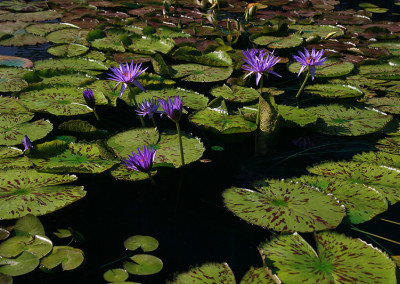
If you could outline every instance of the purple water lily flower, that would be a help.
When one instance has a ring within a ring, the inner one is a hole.
[[[162,112],[156,110],[159,108],[159,101],[155,99],[152,99],[148,101],[146,99],[140,104],[139,105],[139,110],[136,110],[136,112],[140,115],[144,116],[149,115],[147,116],[151,119],[155,113],[160,113]]]
[[[24,152],[28,150],[29,148],[33,148],[33,146],[30,140],[27,135],[25,135],[23,140],[21,140],[22,145],[23,143],[24,148]]]
[[[166,100],[160,100],[161,107],[162,107],[164,111],[170,119],[176,123],[178,123],[181,117],[182,111],[182,101],[179,96],[175,96],[174,99],[174,103],[171,99],[171,97],[168,97],[168,101]]]
[[[83,95],[87,105],[91,108],[94,108],[95,106],[95,100],[93,92],[91,89],[87,89],[83,91]]]
[[[124,165],[133,170],[138,171],[149,173],[151,171],[153,164],[156,152],[156,151],[153,146],[147,146],[149,147],[144,146],[143,153],[139,147],[138,150],[138,154],[134,154],[136,153],[132,152],[132,156],[128,155],[128,159],[124,160]]]
[[[299,56],[294,55],[293,58],[302,65],[298,74],[298,77],[308,65],[312,80],[314,80],[315,72],[315,66],[318,65],[323,65],[324,63],[327,59],[327,57],[322,57],[324,53],[323,49],[317,52],[315,52],[315,48],[312,49],[311,54],[309,52],[305,47],[304,49],[304,53],[298,50]]]
[[[283,77],[272,70],[272,67],[280,61],[279,57],[274,56],[273,52],[267,53],[269,52],[261,50],[255,49],[250,49],[252,50],[247,49],[247,51],[241,51],[245,57],[243,60],[249,65],[243,65],[241,68],[248,72],[244,78],[245,78],[254,73],[256,74],[256,85],[258,85],[261,78],[264,72],[267,72],[275,75],[279,77]]]
[[[127,62],[125,67],[122,63],[120,63],[119,68],[115,67],[111,67],[110,69],[112,73],[110,73],[108,79],[115,81],[117,81],[117,83],[114,88],[115,88],[121,83],[122,83],[120,95],[121,98],[123,96],[122,95],[127,86],[131,83],[142,90],[142,91],[147,92],[144,88],[136,79],[138,76],[148,69],[148,67],[144,68],[141,68],[141,62],[140,64],[136,64],[134,65],[132,60],[131,64],[130,66]]]

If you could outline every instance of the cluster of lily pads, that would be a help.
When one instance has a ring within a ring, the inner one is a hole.
[[[361,153],[346,161],[325,161],[308,167],[309,174],[277,180],[269,177],[251,182],[251,189],[232,186],[221,193],[226,208],[245,221],[272,231],[275,235],[259,246],[264,266],[250,269],[239,283],[277,283],[320,283],[341,282],[396,283],[394,258],[358,239],[348,237],[335,231],[340,224],[351,227],[371,220],[399,201],[400,129],[397,116],[400,112],[400,29],[398,23],[371,23],[372,12],[383,12],[365,4],[366,10],[334,11],[338,1],[304,1],[272,0],[249,4],[243,1],[180,1],[157,3],[146,1],[127,3],[123,1],[35,1],[12,0],[0,2],[0,46],[32,46],[46,44],[52,58],[33,61],[27,59],[0,55],[0,129],[0,220],[19,219],[16,223],[55,211],[84,197],[86,193],[82,186],[65,184],[76,180],[79,173],[99,174],[107,171],[118,180],[138,181],[149,179],[155,184],[153,176],[167,167],[180,168],[200,160],[208,146],[203,138],[217,137],[234,144],[238,137],[256,136],[255,153],[267,142],[274,149],[272,136],[279,135],[279,129],[290,128],[334,136],[354,137],[380,133],[382,138],[376,142],[375,151]],[[14,227],[15,235],[0,244],[0,272],[11,277],[34,270],[40,262],[45,268],[49,258],[64,252],[51,245],[43,230],[32,232]],[[237,283],[227,263],[208,263],[176,276],[172,283],[209,283]],[[104,279],[112,282],[125,281],[128,272],[146,267],[140,263],[153,262],[153,257],[137,255],[123,269],[107,272]],[[126,104],[130,111],[124,118],[127,124],[121,125],[105,114],[110,108],[117,112]],[[179,126],[183,119],[190,123],[200,138]],[[300,234],[314,232],[315,245],[309,244]],[[163,112],[175,124],[176,130],[157,115]],[[156,274],[163,268],[159,258],[150,269]],[[30,262],[30,267],[18,271],[20,263]],[[15,244],[16,238],[25,238],[23,246]],[[266,73],[283,77],[263,77]],[[54,136],[52,130],[60,131],[62,135]],[[305,142],[303,152],[312,147]],[[297,77],[304,76],[301,86]]]

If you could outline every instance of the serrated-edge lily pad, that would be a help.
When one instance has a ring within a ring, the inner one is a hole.
[[[400,97],[392,96],[387,96],[383,97],[373,97],[368,99],[365,103],[368,105],[375,107],[381,111],[387,113],[396,114],[400,114]]]
[[[337,179],[332,177],[316,176],[306,175],[294,180],[303,184],[315,187],[324,192],[333,194],[346,208],[347,216],[352,224],[357,224],[362,223],[370,220],[377,215],[384,212],[388,209],[388,204],[383,195],[373,188],[362,184],[356,184],[349,181]]]
[[[30,138],[31,142],[40,139],[44,137],[53,129],[53,125],[47,120],[39,120],[32,122],[26,122],[12,126],[8,128],[0,128],[0,145],[10,145],[8,146],[14,145],[21,144],[21,140],[25,137],[23,136],[26,135]]]
[[[25,251],[16,258],[0,258],[0,265],[2,265],[0,268],[0,273],[11,276],[17,276],[25,274],[30,272],[34,270],[39,264],[39,260],[37,256],[30,252],[26,251]]]
[[[260,248],[262,255],[272,261],[277,269],[277,276],[285,283],[367,283],[371,283],[392,284],[396,283],[395,269],[395,265],[386,254],[359,239],[353,239],[337,233],[328,231],[326,232],[320,232],[315,235],[317,246],[317,252],[299,235],[295,233],[291,235],[283,235],[273,238],[270,242],[263,244]]]
[[[259,96],[259,92],[256,90],[252,88],[243,87],[239,86],[234,86],[231,88],[225,84],[224,85],[215,87],[211,89],[210,94],[215,97],[222,97],[226,100],[239,103],[245,103],[250,102],[256,100]],[[264,91],[266,91],[265,88]]]
[[[78,177],[71,175],[63,175],[44,173],[40,173],[32,169],[11,169],[1,172],[0,179],[0,199],[3,205],[0,208],[0,219],[12,219],[21,217],[31,213],[37,216],[45,214],[59,209],[71,203],[76,201],[85,196],[86,192],[83,190],[83,186],[63,185],[58,184],[74,181]]]
[[[4,158],[16,157],[22,154],[24,152],[21,149],[14,147],[1,146],[0,149],[0,155],[3,159]]]
[[[170,66],[170,72],[173,78],[182,78],[183,81],[198,82],[214,82],[221,81],[227,79],[231,75],[233,71],[233,67],[218,67],[208,66],[197,64],[181,64],[177,65]]]
[[[390,115],[385,115],[378,112],[360,108],[348,108],[344,106],[336,104],[324,105],[314,107],[310,107],[303,109],[316,115],[320,118],[315,125],[311,125],[310,129],[314,131],[330,135],[347,136],[356,136],[369,134],[377,132],[383,129],[383,128],[393,117]]]
[[[47,159],[39,159],[31,158],[31,160],[35,165],[39,171],[49,172],[82,173],[100,173],[111,168],[120,161],[114,160],[109,160],[102,157],[101,152],[98,145],[94,144],[76,143],[69,143],[68,148],[60,154],[56,156],[50,157]]]
[[[303,37],[297,33],[293,34],[286,37],[264,36],[260,36],[254,39],[253,42],[258,45],[263,46],[267,46],[268,48],[277,49],[294,48],[300,46],[303,42]]]
[[[354,183],[360,183],[365,184],[375,189],[383,195],[388,200],[390,204],[394,204],[400,200],[400,193],[398,189],[400,186],[400,171],[390,167],[352,161],[343,161],[339,162],[327,162],[310,167],[306,170],[314,174],[333,177],[350,181]]]
[[[316,123],[318,116],[314,114],[307,111],[307,110],[292,106],[280,105],[278,105],[278,110],[283,119],[283,121],[281,125],[285,127],[304,127],[309,126]]]
[[[20,235],[18,236],[14,236],[4,241],[0,245],[0,257],[10,258],[17,256],[24,251],[28,251],[36,255],[39,259],[48,254],[52,249],[53,245],[51,241],[48,237],[44,236],[37,235],[33,236]]]
[[[163,266],[163,264],[162,260],[157,257],[151,255],[143,254],[138,254],[131,257],[129,258],[134,262],[126,261],[123,264],[124,269],[130,273],[130,274],[139,275],[149,275],[157,273],[162,270]]]
[[[177,275],[172,283],[175,284],[188,284],[192,283],[193,284],[198,283],[211,284],[215,283],[224,284],[234,284],[236,283],[234,275],[231,269],[227,263],[206,263],[198,267],[193,268],[186,272],[181,274]]]
[[[308,85],[304,90],[312,95],[314,95],[319,96],[325,98],[336,98],[334,99],[343,98],[355,98],[360,97],[364,95],[363,91],[356,87],[351,85],[333,84],[311,84],[313,85]]]
[[[141,247],[144,252],[148,252],[153,251],[157,249],[159,245],[159,242],[154,238],[150,236],[136,235],[130,237],[124,241],[124,247],[129,250],[133,251]]]
[[[395,136],[393,137],[387,137],[383,139],[378,140],[376,145],[374,146],[377,148],[387,153],[398,155],[400,155],[400,149],[399,145],[400,141],[400,137],[399,136]]]
[[[256,284],[280,284],[281,282],[279,278],[275,275],[274,276],[268,268],[269,267],[260,267],[254,268],[256,267],[250,267],[250,268],[246,273],[241,280],[240,284],[245,284],[249,283]]]
[[[18,100],[12,97],[6,97],[0,96],[0,113],[2,114],[9,113],[18,114],[25,113],[29,113],[29,112],[23,105],[18,102]]]
[[[112,282],[121,282],[127,280],[129,276],[128,272],[126,270],[119,268],[115,269],[112,269],[108,270],[103,274],[103,278],[107,281]]]
[[[176,131],[170,131],[160,134],[160,140],[156,146],[157,152],[155,158],[155,163],[170,163],[177,167],[182,166],[180,154],[179,141],[178,134],[176,134]],[[202,156],[205,150],[204,146],[200,139],[184,132],[180,132],[182,133],[182,140],[185,163],[186,165],[193,162],[199,160]]]
[[[82,250],[75,248],[67,246],[54,246],[51,254],[41,259],[40,264],[47,269],[51,269],[61,264],[63,270],[72,270],[80,266],[84,259],[84,254]]]
[[[329,59],[325,61],[324,65],[315,66],[315,78],[327,78],[340,77],[349,74],[354,68],[354,64],[350,62],[344,61],[344,62],[338,59],[334,58],[327,58]],[[298,74],[299,71],[301,67],[300,63],[296,61],[289,64],[288,68],[290,72],[297,74]]]
[[[352,157],[352,160],[359,162],[360,162],[379,165],[398,168],[400,171],[400,156],[396,154],[393,154],[382,151],[378,151],[376,152],[370,151],[372,152],[366,152],[358,154]]]
[[[205,108],[205,109],[192,113],[189,117],[189,121],[195,125],[200,128],[214,133],[221,134],[227,134],[246,133],[251,132],[256,130],[257,128],[256,124],[243,118],[241,115],[226,115],[222,113],[215,109]]]
[[[224,203],[227,208],[239,217],[252,224],[277,231],[286,232],[310,232],[329,229],[337,227],[340,223],[345,215],[345,209],[333,196],[324,194],[313,188],[296,183],[274,180],[272,181],[262,182],[256,186],[258,191],[247,189],[232,187],[223,192]]]

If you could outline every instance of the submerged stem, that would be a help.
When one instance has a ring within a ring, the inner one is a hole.
[[[176,126],[178,134],[179,140],[180,149],[181,161],[183,167],[185,165],[184,156],[182,140],[181,133],[180,129],[179,122],[176,122]]]
[[[258,106],[257,114],[256,119],[256,126],[259,127],[260,125],[260,117],[261,109],[260,107],[262,98],[263,84],[263,75],[260,80],[260,92]]]
[[[157,130],[157,126],[155,121],[154,116],[152,118],[153,125]]]
[[[400,245],[400,242],[395,241],[381,236],[370,233],[359,229],[355,227],[351,227],[351,229],[352,229],[359,232],[373,236],[387,241]]]
[[[151,172],[148,172],[149,178],[150,180],[152,185],[155,186],[156,184],[156,183],[152,175],[151,176]]]
[[[100,120],[100,118],[98,114],[97,113],[95,108],[93,108],[93,111],[95,116],[98,121]]]
[[[296,93],[296,97],[297,99],[304,88],[306,81],[307,81],[310,74],[310,73],[309,69],[304,80],[297,94]]]
[[[399,225],[400,225],[400,222],[396,222],[394,221],[381,218],[376,218],[379,220],[380,220],[394,224]]]
[[[136,110],[139,110],[139,108],[133,92],[132,88],[129,83],[128,85],[129,89],[130,93],[129,91],[129,96],[130,102],[134,105]],[[142,127],[145,127],[145,123],[142,116],[139,116],[139,117]]]

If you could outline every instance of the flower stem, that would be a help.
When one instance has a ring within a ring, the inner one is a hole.
[[[258,106],[256,121],[256,124],[258,128],[260,124],[260,107],[262,98],[263,84],[263,75],[260,80],[260,92]]]
[[[309,77],[310,73],[309,69],[304,80],[297,94],[296,93],[296,97],[297,99],[304,88],[305,84]]]
[[[140,109],[139,108],[137,103],[131,86],[129,85],[131,84],[128,84],[129,90],[130,91],[129,94],[129,98],[132,104],[133,103],[134,105],[136,110]],[[145,127],[145,123],[142,116],[139,116],[139,117],[142,127]]]
[[[93,111],[95,116],[98,121],[100,120],[100,118],[98,114],[97,113],[95,108],[93,108]]]
[[[157,126],[153,115],[152,120],[153,124],[156,129],[157,129]]]
[[[185,165],[184,156],[182,140],[181,133],[180,129],[179,122],[176,122],[176,126],[178,134],[179,140],[180,149],[181,159],[182,166],[184,166]]]
[[[156,184],[156,183],[152,175],[151,176],[151,172],[148,172],[149,178],[150,180],[152,185],[155,186]]]

